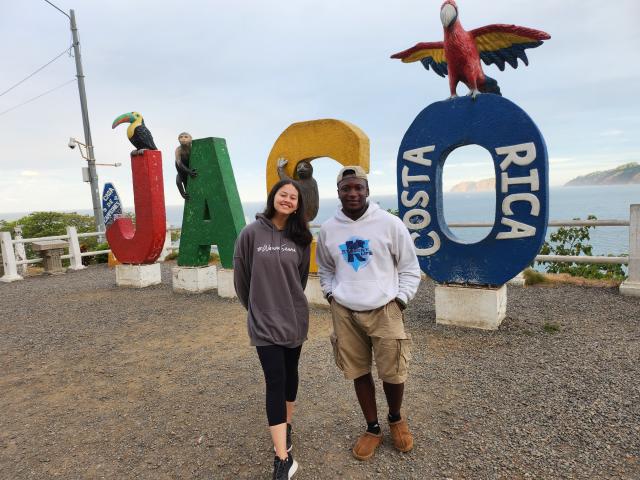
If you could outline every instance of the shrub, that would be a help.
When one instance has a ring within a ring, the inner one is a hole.
[[[549,236],[550,241],[543,244],[540,254],[545,255],[577,256],[581,255],[592,256],[592,246],[590,242],[590,229],[595,229],[594,225],[586,227],[561,227]],[[546,271],[550,273],[566,273],[570,275],[587,278],[623,280],[627,277],[621,264],[582,264],[562,262],[538,262],[547,266]],[[597,217],[589,214],[588,219],[594,221]],[[577,218],[573,220],[581,220]]]
[[[544,274],[533,269],[528,268],[522,272],[525,280],[525,285],[533,285],[547,282],[547,279]]]

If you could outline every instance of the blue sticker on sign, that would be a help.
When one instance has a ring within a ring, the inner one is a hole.
[[[112,183],[106,183],[103,190],[102,201],[102,207],[105,226],[108,226],[115,221],[118,217],[122,215],[122,205],[116,190]]]
[[[545,141],[536,125],[522,109],[504,97],[483,93],[474,100],[470,97],[461,97],[431,104],[418,115],[407,131],[400,145],[397,162],[398,205],[400,217],[411,233],[422,270],[437,282],[483,286],[499,286],[511,279],[531,263],[539,251],[545,239],[548,220],[548,159]],[[476,243],[466,243],[458,239],[448,228],[443,213],[442,171],[448,155],[456,148],[472,144],[478,145],[489,151],[493,159],[496,182],[496,207],[494,225],[487,237]]]

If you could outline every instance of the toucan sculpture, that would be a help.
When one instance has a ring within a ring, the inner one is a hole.
[[[137,112],[130,112],[118,116],[114,121],[112,125],[112,129],[123,123],[131,123],[127,129],[127,135],[130,141],[136,148],[136,150],[132,151],[130,155],[141,155],[146,150],[157,150],[151,133],[145,125],[144,120],[141,114]]]
[[[420,61],[426,69],[432,68],[434,72],[442,77],[448,74],[451,98],[457,97],[456,88],[459,81],[467,85],[473,98],[479,93],[492,93],[500,95],[500,90],[497,81],[485,75],[482,69],[480,59],[487,65],[496,64],[501,71],[505,69],[505,62],[516,69],[518,65],[518,57],[528,66],[525,49],[538,47],[546,40],[550,39],[550,35],[542,31],[514,25],[494,24],[468,31],[464,30],[458,18],[458,8],[454,0],[446,0],[441,7],[440,16],[444,31],[444,41],[419,43],[404,51],[394,54],[391,58],[400,59],[405,63]]]

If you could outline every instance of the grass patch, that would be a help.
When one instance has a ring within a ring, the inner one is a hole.
[[[525,285],[533,285],[547,282],[547,279],[544,273],[542,273],[530,268],[523,271],[523,275],[525,279]]]
[[[556,285],[571,285],[589,287],[612,288],[619,287],[621,280],[617,279],[594,279],[574,276],[564,273],[560,274],[544,274],[548,283]]]
[[[547,333],[552,333],[550,334],[556,333],[560,331],[560,327],[558,324],[547,322],[545,322],[543,326],[543,330]]]
[[[215,253],[211,253],[208,263],[211,264],[220,264],[220,260],[219,255]],[[177,259],[179,255],[179,251],[177,250],[173,251],[166,256],[165,256],[164,260],[167,261],[173,260]]]

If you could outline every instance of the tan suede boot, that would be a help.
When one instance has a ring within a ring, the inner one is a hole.
[[[356,442],[352,450],[352,453],[355,458],[362,461],[369,459],[373,456],[377,447],[384,442],[382,433],[377,435],[370,432],[366,432],[360,436]]]
[[[406,419],[402,418],[401,420],[389,424],[394,447],[401,452],[406,452],[410,451],[413,447],[413,438],[411,433],[410,433]]]

